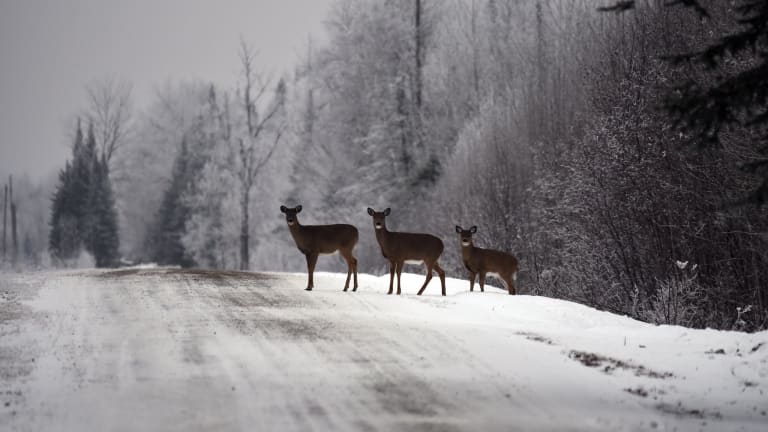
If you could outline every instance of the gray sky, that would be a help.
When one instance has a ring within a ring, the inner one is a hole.
[[[260,67],[267,71],[289,70],[303,52],[309,34],[323,40],[323,23],[331,0],[0,0],[0,173],[28,173],[36,178],[58,169],[68,156],[73,116],[85,105],[85,83],[107,76],[128,80],[133,84],[134,103],[139,110],[150,101],[155,88],[170,80],[206,80],[229,86],[236,82],[238,70],[237,50],[240,35],[260,51]]]

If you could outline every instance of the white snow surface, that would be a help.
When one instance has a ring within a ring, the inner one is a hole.
[[[652,325],[566,301],[524,295],[510,296],[495,287],[469,293],[469,281],[447,278],[448,297],[440,296],[439,279],[434,277],[423,296],[415,296],[425,276],[403,273],[403,296],[386,295],[390,276],[361,275],[359,292],[342,292],[345,274],[315,273],[315,291],[305,292],[306,274],[221,272],[155,268],[110,271],[97,270],[0,275],[0,431],[358,431],[459,431],[463,430],[534,431],[768,431],[768,331],[753,334]]]

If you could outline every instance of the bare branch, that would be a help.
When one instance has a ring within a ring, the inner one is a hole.
[[[127,137],[130,131],[132,119],[132,101],[131,96],[132,84],[109,77],[93,82],[86,87],[88,98],[88,107],[84,115],[94,126],[98,145],[104,158],[109,162],[114,155],[127,141]]]
[[[283,128],[281,126],[276,132],[275,139],[270,149],[262,161],[261,160],[255,169],[255,172],[259,172],[263,167],[271,158],[273,154],[277,147],[283,132]]]

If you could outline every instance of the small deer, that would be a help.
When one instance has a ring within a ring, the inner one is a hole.
[[[383,255],[390,263],[390,282],[388,294],[393,294],[393,281],[395,273],[397,274],[397,295],[401,295],[401,275],[404,264],[425,264],[427,271],[426,280],[417,295],[421,295],[432,278],[432,271],[436,270],[441,280],[442,290],[442,295],[446,296],[445,273],[439,265],[438,260],[444,249],[443,242],[438,238],[428,234],[396,232],[387,231],[385,219],[392,211],[388,208],[381,212],[376,212],[371,208],[367,208],[368,215],[372,216],[377,239]]]
[[[351,273],[354,273],[354,284],[353,293],[358,287],[357,260],[353,255],[353,250],[359,238],[358,229],[351,225],[345,224],[319,225],[301,225],[298,220],[297,215],[303,207],[299,205],[294,208],[280,207],[281,212],[285,214],[289,229],[298,249],[305,255],[308,269],[308,284],[306,290],[310,292],[313,288],[313,274],[318,257],[322,254],[327,255],[332,254],[338,251],[348,264],[348,272],[345,284],[344,291],[348,291]]]
[[[510,295],[516,294],[515,284],[518,270],[518,260],[512,255],[499,251],[480,248],[473,245],[472,235],[477,232],[477,227],[473,226],[468,230],[462,229],[458,224],[455,228],[460,237],[461,247],[461,251],[463,262],[470,274],[470,291],[473,291],[475,275],[479,274],[479,283],[481,292],[484,292],[484,287],[486,275],[498,277],[505,285]]]

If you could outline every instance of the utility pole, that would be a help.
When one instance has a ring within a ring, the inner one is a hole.
[[[16,206],[13,197],[12,176],[9,176],[9,192],[10,200],[11,216],[12,238],[12,263],[15,268],[17,261],[17,254],[18,250],[17,231]]]
[[[7,223],[8,191],[8,187],[7,183],[4,187],[3,217],[3,225],[2,248],[2,261],[4,262],[6,258],[7,251],[6,247],[7,241]]]

